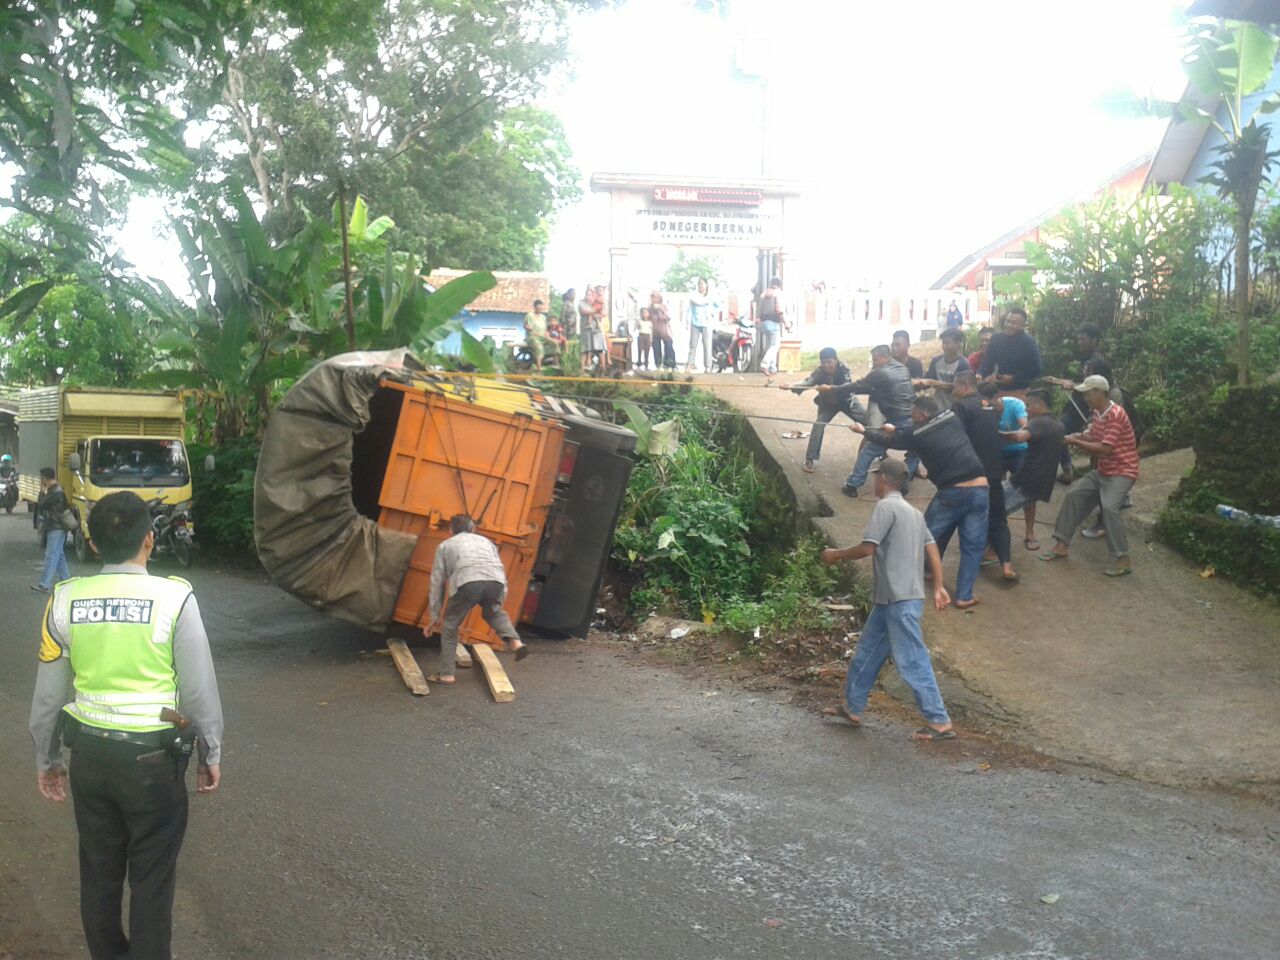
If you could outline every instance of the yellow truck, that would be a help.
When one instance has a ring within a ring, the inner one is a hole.
[[[170,526],[181,523],[186,527],[181,537],[173,540],[175,558],[184,565],[190,563],[192,485],[190,466],[184,442],[185,405],[179,393],[54,386],[23,391],[19,397],[18,426],[19,495],[32,511],[40,492],[40,469],[53,466],[70,503],[80,513],[80,528],[73,535],[77,558],[88,558],[87,521],[95,503],[108,494],[128,489],[153,505],[153,514],[163,514]]]

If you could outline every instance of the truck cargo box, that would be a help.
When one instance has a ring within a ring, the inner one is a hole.
[[[348,621],[379,630],[392,621],[416,627],[427,626],[431,564],[453,516],[465,512],[499,549],[509,581],[505,607],[513,619],[559,633],[586,633],[611,546],[613,529],[629,475],[635,434],[587,416],[572,416],[533,390],[511,384],[440,377],[418,370],[406,351],[381,354],[350,354],[324,362],[300,380],[271,413],[255,482],[255,537],[263,564],[278,584],[308,603]],[[500,643],[475,611],[463,624],[463,641]]]

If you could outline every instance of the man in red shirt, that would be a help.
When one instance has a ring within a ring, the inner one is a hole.
[[[1053,550],[1040,556],[1041,560],[1049,561],[1067,558],[1071,538],[1093,510],[1100,506],[1107,544],[1114,559],[1114,566],[1104,572],[1109,576],[1122,576],[1132,572],[1127,536],[1120,510],[1138,476],[1139,462],[1134,432],[1124,408],[1109,398],[1110,385],[1104,376],[1090,375],[1073,388],[1084,396],[1091,413],[1090,423],[1083,432],[1067,436],[1063,441],[1096,457],[1096,468],[1074,482],[1069,488],[1060,507],[1053,536],[1057,542]]]
[[[978,350],[968,355],[967,362],[970,370],[976,373],[979,369],[994,334],[993,328],[988,327],[984,327],[979,330]]]

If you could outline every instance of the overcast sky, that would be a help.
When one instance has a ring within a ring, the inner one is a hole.
[[[733,51],[740,37],[769,38],[772,175],[802,182],[804,215],[796,232],[804,279],[922,289],[965,254],[1089,187],[1157,144],[1164,124],[1111,118],[1095,105],[1100,95],[1118,88],[1173,98],[1182,90],[1175,12],[1186,5],[1178,0],[1083,0],[1053,4],[1031,0],[932,0],[895,3],[737,0],[726,17],[692,12],[688,0],[630,0],[617,8],[579,15],[574,26],[569,67],[557,75],[542,102],[562,117],[585,184],[593,171],[750,176],[761,170],[761,88],[732,78]],[[546,268],[559,289],[608,277],[607,199],[589,193],[558,219]],[[155,230],[166,221],[158,201],[138,201],[121,239],[124,252],[144,272],[186,287],[173,243],[157,242]],[[675,252],[655,247],[634,248],[629,279],[638,288],[652,284]],[[754,254],[725,256],[729,284],[744,289],[754,281]]]
[[[760,89],[732,78],[730,63],[738,37],[763,36],[770,39],[772,175],[802,182],[805,214],[799,234],[803,279],[925,287],[961,257],[1045,210],[1087,189],[1159,143],[1163,122],[1113,119],[1095,105],[1100,95],[1118,88],[1176,99],[1183,86],[1174,13],[1187,5],[1173,0],[1075,0],[1071,3],[988,0],[880,3],[789,0],[785,3],[735,2],[728,17],[693,13],[687,0],[631,0],[620,8],[580,16],[573,35],[573,76],[560,78],[544,102],[562,116],[584,181],[595,171],[748,176],[760,172]],[[546,267],[561,288],[608,275],[608,213],[604,195],[588,196],[558,220]],[[645,287],[670,262],[673,250],[633,247],[631,283]],[[755,280],[752,254],[728,258],[729,282],[744,288]]]

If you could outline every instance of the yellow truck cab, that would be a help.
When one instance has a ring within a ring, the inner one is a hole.
[[[32,510],[40,492],[40,468],[52,465],[71,505],[79,510],[81,525],[74,535],[76,555],[82,560],[88,558],[87,519],[98,499],[126,489],[149,502],[159,501],[190,514],[191,470],[184,442],[184,402],[177,392],[152,392],[58,386],[24,391],[19,397],[19,494]]]

